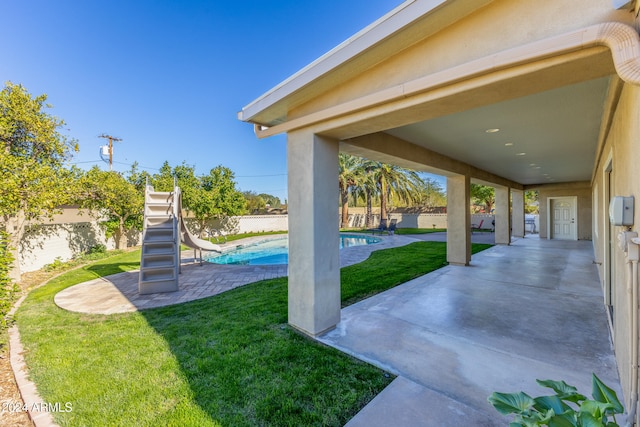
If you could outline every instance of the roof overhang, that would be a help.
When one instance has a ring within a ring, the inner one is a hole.
[[[586,58],[598,57],[606,50],[612,61],[613,68],[601,60],[589,61],[589,67],[580,73],[579,82],[616,72],[623,81],[636,85],[640,85],[640,42],[637,31],[627,25],[613,22],[595,25],[501,52],[382,90],[374,93],[269,127],[261,123],[254,122],[259,126],[258,137],[266,137],[294,130],[350,115],[354,115],[366,110],[372,111],[379,107],[387,110],[392,103],[404,100],[407,105],[421,103],[424,97],[430,98],[437,97],[440,93],[464,86],[474,85],[478,87],[504,80],[510,75],[518,74],[523,75],[564,64],[578,63]],[[559,75],[554,80],[564,84],[575,83],[577,79],[574,75],[563,76],[559,73],[554,73]],[[523,93],[511,92],[511,97],[522,96]],[[549,79],[549,88],[553,88],[553,79]],[[398,123],[395,127],[406,123]]]

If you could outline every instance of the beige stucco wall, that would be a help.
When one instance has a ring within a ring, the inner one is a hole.
[[[538,188],[539,194],[540,234],[540,238],[548,238],[548,223],[549,218],[548,205],[549,198],[554,197],[577,197],[577,212],[578,216],[577,221],[577,232],[578,240],[592,240],[592,196],[590,183],[586,182],[584,183],[573,183],[543,186]]]
[[[628,304],[627,281],[629,274],[624,253],[617,246],[617,235],[627,227],[610,227],[608,219],[607,170],[611,165],[611,196],[635,196],[634,225],[629,229],[640,233],[640,89],[626,84],[623,89],[612,121],[612,125],[594,174],[593,194],[595,216],[594,229],[594,251],[604,289],[605,301],[611,296],[610,302],[613,306],[613,329],[614,345],[619,367],[621,382],[624,390],[628,391],[630,387],[630,341],[629,337],[630,315]],[[611,261],[611,292],[607,289],[608,265]],[[609,252],[609,232],[613,243]]]

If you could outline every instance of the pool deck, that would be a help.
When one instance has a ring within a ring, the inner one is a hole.
[[[54,301],[59,307],[71,311],[92,314],[102,314],[106,315],[129,312],[177,304],[208,297],[257,281],[286,276],[288,272],[288,265],[222,265],[205,262],[201,265],[194,260],[193,251],[183,251],[182,258],[181,273],[179,277],[179,290],[175,292],[140,295],[138,291],[138,282],[139,270],[120,273],[77,284],[62,291],[55,296]],[[383,235],[380,243],[345,248],[340,251],[341,267],[363,262],[375,250],[401,246],[420,240],[415,236]],[[225,249],[230,250],[240,245],[245,246],[267,240],[283,238],[281,234],[243,239],[222,245]]]

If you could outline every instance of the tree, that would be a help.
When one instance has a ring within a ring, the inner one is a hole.
[[[127,181],[134,185],[137,190],[142,194],[144,194],[146,184],[151,182],[151,175],[146,171],[138,171],[138,163],[134,162],[131,167],[130,171],[128,172],[126,177]]]
[[[102,171],[95,165],[80,180],[81,191],[78,202],[79,206],[83,209],[87,209],[92,214],[103,220],[101,224],[105,227],[107,237],[113,236],[116,243],[116,248],[125,248],[127,244],[127,233],[133,230],[141,230],[144,206],[144,197],[142,192],[131,182],[116,171]]]
[[[156,191],[173,191],[175,181],[180,188],[182,195],[182,207],[193,216],[197,224],[200,237],[204,237],[207,225],[210,221],[228,216],[239,215],[246,212],[247,203],[242,193],[235,188],[236,184],[233,180],[235,174],[229,169],[220,165],[211,169],[208,175],[196,176],[194,168],[184,163],[173,168],[165,161],[158,174],[151,176],[151,181]]]
[[[429,178],[423,178],[423,185],[420,191],[420,204],[428,208],[440,207],[441,206],[446,206],[446,195],[439,183],[435,179]]]
[[[422,180],[416,172],[393,165],[378,162],[373,171],[374,176],[377,183],[380,196],[381,216],[381,220],[388,220],[388,215],[390,202],[394,196],[402,201],[409,202],[414,202],[419,200],[419,196],[420,188],[424,185]]]
[[[262,198],[265,202],[266,205],[272,208],[279,208],[282,206],[282,202],[280,201],[279,197],[269,194],[263,193],[258,194],[258,196]]]
[[[480,205],[484,206],[486,213],[491,213],[493,209],[493,205],[495,204],[495,191],[493,187],[486,186],[472,183],[470,187],[470,192],[472,200],[475,205]]]
[[[361,158],[344,153],[339,153],[339,174],[338,179],[339,183],[340,199],[342,208],[341,219],[341,228],[348,228],[348,208],[350,191],[359,181],[362,176],[363,171]]]
[[[539,194],[537,190],[526,190],[524,194],[525,204],[525,212],[529,214],[539,214]]]
[[[7,82],[0,94],[0,177],[2,184],[0,188],[0,213],[4,228],[10,234],[9,243],[15,262],[11,271],[11,277],[16,280],[20,278],[19,261],[20,243],[24,234],[26,222],[40,222],[44,217],[53,215],[59,206],[68,203],[73,193],[72,179],[75,172],[66,167],[73,148],[78,148],[75,141],[64,136],[58,131],[66,122],[47,113],[44,109],[51,108],[46,102],[47,98],[45,94],[33,98],[23,86]]]
[[[257,213],[265,209],[267,204],[265,200],[262,196],[250,191],[246,191],[242,193],[247,203],[247,208],[250,213]]]
[[[378,184],[373,172],[379,163],[361,158],[357,158],[359,165],[357,168],[357,180],[351,188],[354,200],[364,199],[366,204],[365,225],[367,228],[373,227],[373,216],[372,209],[373,199],[378,190]]]
[[[174,172],[167,160],[165,161],[161,167],[159,173],[152,175],[150,179],[150,183],[154,188],[155,191],[164,191],[166,192],[173,191],[175,183]]]
[[[236,185],[233,172],[229,169],[220,165],[210,170],[209,175],[204,175],[200,177],[200,186],[197,193],[197,197],[190,203],[189,210],[194,214],[199,226],[200,237],[203,237],[204,231],[208,222],[214,219],[222,219],[229,216],[240,215],[246,212],[247,203],[242,193],[236,189]]]

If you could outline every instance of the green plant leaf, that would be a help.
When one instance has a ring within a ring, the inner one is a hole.
[[[580,422],[580,426],[585,427],[602,427],[603,425],[602,421],[596,417],[594,417],[591,413],[584,411],[582,411],[578,416],[578,418]]]
[[[537,425],[543,425],[548,424],[551,419],[557,415],[553,409],[547,409],[549,410],[544,410],[542,411],[538,414],[539,422]]]
[[[599,402],[612,404],[613,413],[616,413],[620,414],[624,412],[624,407],[620,402],[615,391],[610,388],[603,383],[594,373],[592,376],[592,395],[595,400]]]
[[[557,415],[551,418],[548,423],[548,427],[575,427],[578,425],[572,416],[565,414]]]
[[[605,403],[593,400],[588,400],[582,403],[580,408],[580,412],[585,412],[591,414],[592,416],[602,422],[604,416],[606,415],[609,410],[614,408],[613,404],[609,403]]]
[[[550,388],[554,390],[560,399],[570,401],[575,403],[579,403],[581,401],[586,400],[586,396],[578,393],[577,388],[568,384],[564,381],[544,380],[536,380],[538,384],[544,387]]]
[[[559,415],[564,413],[569,410],[572,410],[572,408],[561,400],[558,396],[554,395],[550,396],[541,396],[534,399],[535,403],[534,407],[542,412],[544,411],[553,410],[555,415]]]
[[[513,393],[504,393],[494,392],[489,396],[488,401],[501,413],[506,415],[511,413],[522,414],[527,412],[534,406],[535,402],[530,396],[523,392]]]

